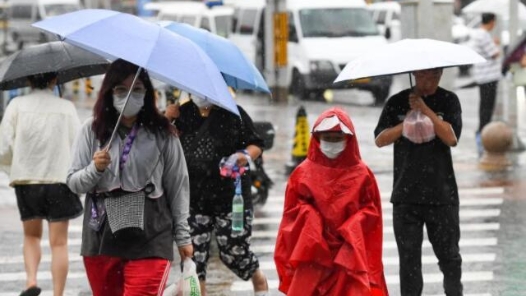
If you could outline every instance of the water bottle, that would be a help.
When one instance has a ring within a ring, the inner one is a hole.
[[[243,198],[241,192],[241,182],[239,174],[236,178],[236,185],[235,194],[233,198],[232,207],[232,228],[233,232],[241,232],[244,227],[244,205]]]

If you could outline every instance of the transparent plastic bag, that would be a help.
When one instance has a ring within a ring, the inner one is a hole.
[[[179,286],[179,292],[178,296],[201,296],[200,285],[198,277],[196,271],[196,266],[194,262],[191,258],[186,258],[183,263],[183,268],[182,275]]]
[[[198,277],[196,271],[196,266],[194,262],[191,258],[186,258],[183,262],[183,268],[182,273],[178,273],[178,280],[166,287],[163,293],[163,296],[201,296],[200,285]]]
[[[404,137],[410,140],[411,142],[419,144],[423,143],[428,142],[434,139],[436,135],[434,130],[434,126],[430,118],[423,114],[419,111],[415,110],[411,110],[407,115],[403,122],[403,129],[402,133]]]

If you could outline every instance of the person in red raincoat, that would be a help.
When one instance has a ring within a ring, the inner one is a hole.
[[[307,158],[290,175],[286,191],[283,217],[280,225],[275,249],[274,258],[280,281],[279,290],[288,295],[378,296],[388,295],[384,274],[382,259],[383,227],[380,195],[374,175],[361,158],[354,128],[349,116],[340,108],[332,108],[322,113],[313,127]]]

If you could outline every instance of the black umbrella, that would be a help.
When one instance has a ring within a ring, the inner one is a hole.
[[[32,75],[50,72],[58,72],[57,84],[62,84],[75,79],[97,75],[105,73],[109,65],[109,61],[102,57],[70,44],[60,41],[55,41],[25,48],[12,54],[0,63],[0,90],[6,90],[27,87],[29,84],[27,77]]]

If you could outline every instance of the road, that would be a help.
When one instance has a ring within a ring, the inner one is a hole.
[[[526,188],[524,167],[526,160],[525,153],[516,153],[510,156],[515,165],[502,172],[487,172],[479,169],[474,136],[477,123],[478,91],[473,88],[457,90],[463,109],[464,130],[459,145],[453,149],[454,164],[460,190],[461,252],[463,256],[463,280],[465,287],[465,295],[473,296],[508,295],[525,295],[526,255],[522,247],[526,242],[526,202],[520,194]],[[399,295],[397,251],[392,229],[392,206],[388,201],[392,183],[392,147],[381,148],[374,147],[373,130],[382,109],[368,105],[373,101],[369,93],[358,91],[336,92],[333,103],[297,101],[293,99],[286,103],[270,104],[267,97],[240,94],[238,101],[255,120],[268,120],[276,126],[276,136],[273,148],[265,152],[266,169],[275,183],[266,205],[255,212],[254,226],[253,249],[259,258],[261,267],[268,277],[272,295],[283,295],[277,291],[278,282],[272,257],[277,229],[280,221],[287,178],[285,174],[285,164],[290,160],[296,113],[300,105],[304,105],[311,125],[323,110],[333,105],[341,105],[348,111],[354,123],[363,159],[371,167],[377,178],[382,198],[384,226],[384,257],[385,273],[391,295]],[[14,193],[7,185],[6,175],[0,174],[0,296],[17,295],[23,288],[25,275],[21,253],[22,233],[14,200]],[[70,265],[66,295],[91,295],[79,254],[81,233],[81,223],[80,218],[71,222],[69,239]],[[218,262],[217,258],[212,258],[210,266],[209,295],[252,295],[251,284],[237,279]],[[428,241],[423,244],[423,264],[425,284],[424,295],[443,295],[441,284],[442,277]],[[42,243],[44,248],[38,283],[44,290],[43,295],[51,295],[51,277],[48,270],[50,259],[46,239]],[[407,86],[406,77],[397,77],[391,92],[395,92]],[[89,116],[89,111],[80,100],[78,112],[83,119]],[[521,121],[519,135],[526,140],[526,134]]]

